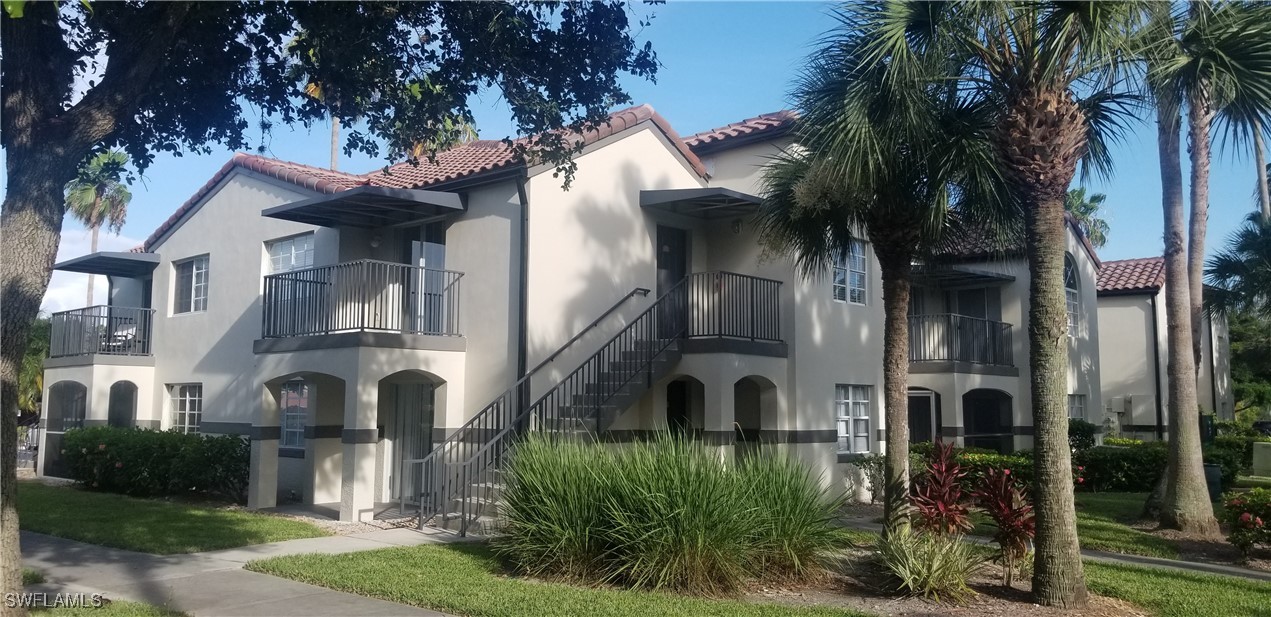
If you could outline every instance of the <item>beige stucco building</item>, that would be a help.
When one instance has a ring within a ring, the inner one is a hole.
[[[1164,260],[1160,256],[1105,262],[1098,283],[1098,313],[1102,325],[1100,355],[1104,401],[1110,429],[1129,437],[1152,440],[1165,439],[1168,434],[1168,350]],[[1234,397],[1230,372],[1230,344],[1226,319],[1220,315],[1208,315],[1202,329],[1202,359],[1198,367],[1197,397],[1200,410],[1228,420],[1234,418]]]
[[[44,474],[59,474],[56,442],[68,427],[103,424],[242,435],[253,443],[249,506],[267,508],[289,500],[315,505],[346,521],[363,519],[397,502],[444,514],[479,502],[475,487],[490,487],[511,439],[525,430],[585,431],[617,443],[668,430],[689,432],[733,458],[772,448],[794,452],[831,482],[841,484],[854,457],[883,449],[881,277],[867,237],[862,237],[820,277],[801,277],[787,258],[766,252],[753,225],[762,168],[771,155],[790,145],[788,112],[760,116],[684,138],[647,105],[613,113],[610,123],[586,134],[571,187],[548,168],[522,164],[500,142],[478,141],[440,153],[437,160],[357,176],[244,154],[236,155],[134,253],[96,253],[58,265],[60,269],[110,276],[110,305],[54,315],[54,352],[46,366]],[[914,303],[910,416],[916,440],[943,438],[1008,451],[1031,446],[1026,327],[1028,274],[1021,256],[1011,247],[988,249],[969,245],[921,267]],[[1072,332],[1069,386],[1076,414],[1101,422],[1099,318],[1094,291],[1099,261],[1074,227],[1068,243]]]

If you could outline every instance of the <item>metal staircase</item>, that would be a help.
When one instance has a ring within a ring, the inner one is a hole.
[[[567,438],[594,439],[603,434],[622,412],[638,401],[651,386],[670,372],[679,361],[688,338],[702,336],[769,341],[779,340],[779,282],[728,273],[692,273],[668,290],[572,372],[530,403],[529,380],[535,373],[626,300],[630,294],[466,422],[424,458],[404,461],[401,472],[418,498],[420,527],[430,522],[465,535],[470,531],[491,532],[502,484],[501,474],[514,443],[530,431],[545,432]],[[407,495],[404,489],[400,502],[401,512],[407,512]]]

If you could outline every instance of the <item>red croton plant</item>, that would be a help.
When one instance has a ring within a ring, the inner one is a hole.
[[[1019,488],[1019,484],[1008,469],[998,470],[994,469],[986,473],[982,485],[973,493],[980,505],[993,520],[997,529],[994,539],[1000,546],[1003,569],[1003,585],[1012,586],[1014,575],[1021,560],[1027,557],[1029,545],[1035,534],[1035,521],[1033,509]]]
[[[931,454],[926,470],[915,479],[912,497],[916,527],[925,531],[941,534],[965,533],[974,527],[968,518],[968,509],[963,502],[962,480],[967,474],[956,459],[953,445],[938,442]]]

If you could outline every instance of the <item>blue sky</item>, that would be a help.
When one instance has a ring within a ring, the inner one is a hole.
[[[683,135],[787,107],[786,94],[802,60],[813,51],[816,38],[835,24],[827,12],[831,5],[809,2],[673,2],[666,5],[634,8],[639,13],[653,13],[653,23],[642,31],[640,37],[652,41],[662,63],[656,84],[629,78],[626,85],[635,102],[652,104]],[[1099,252],[1103,260],[1160,255],[1162,228],[1159,173],[1154,124],[1143,123],[1114,150],[1117,166],[1114,178],[1089,182],[1090,190],[1108,194],[1106,217],[1111,225],[1108,245]],[[159,156],[133,190],[134,197],[121,238],[103,236],[102,250],[122,250],[138,244],[223,165],[232,153],[224,148],[207,155]],[[1250,155],[1230,147],[1215,160],[1211,182],[1210,251],[1220,246],[1253,204],[1254,167]],[[328,165],[329,125],[308,128],[276,125],[268,141],[267,155],[318,166]],[[508,135],[514,128],[496,92],[484,94],[472,103],[481,137],[495,139]],[[43,304],[47,311],[84,306],[84,275],[57,273]],[[59,260],[88,253],[88,235],[77,223],[67,219]],[[341,170],[361,173],[377,167],[381,162],[358,156],[341,160]]]

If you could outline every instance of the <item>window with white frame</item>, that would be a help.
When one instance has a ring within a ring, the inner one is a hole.
[[[203,311],[207,310],[208,290],[209,260],[207,254],[174,264],[176,283],[175,288],[173,313],[185,313]]]
[[[871,386],[837,384],[835,396],[835,407],[838,441],[838,451],[846,453],[870,453],[870,408]]]
[[[270,259],[271,273],[276,273],[311,267],[314,261],[313,232],[267,243],[267,249]]]
[[[1066,255],[1064,263],[1064,280],[1068,330],[1068,337],[1075,337],[1077,333],[1077,327],[1079,322],[1080,300],[1079,274],[1071,255]]]
[[[1070,394],[1068,397],[1068,414],[1070,419],[1077,419],[1086,420],[1086,395],[1082,394]]]
[[[849,244],[848,251],[837,253],[833,269],[833,296],[835,300],[849,302],[855,304],[866,304],[868,262],[866,242],[858,239],[852,239]]]
[[[177,384],[169,386],[171,399],[172,421],[172,428],[183,433],[200,433],[203,397],[202,384]]]
[[[293,380],[283,384],[281,391],[282,424],[281,429],[280,447],[301,449],[305,447],[304,433],[307,417],[310,391],[307,385],[301,380]]]

